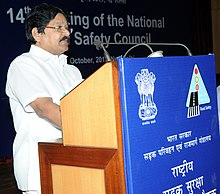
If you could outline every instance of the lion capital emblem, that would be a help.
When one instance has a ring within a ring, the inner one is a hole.
[[[143,69],[142,68],[141,73],[137,73],[135,77],[135,81],[137,85],[137,89],[140,96],[141,103],[139,106],[139,110],[138,112],[139,118],[143,120],[144,121],[152,119],[154,119],[157,114],[157,110],[156,103],[155,105],[153,94],[154,96],[154,84],[156,80],[156,76],[151,72],[148,71],[148,69]]]

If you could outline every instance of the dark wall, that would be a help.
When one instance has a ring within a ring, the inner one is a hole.
[[[97,50],[94,45],[94,40],[100,40],[105,43],[106,41],[104,37],[110,38],[110,42],[116,44],[110,45],[107,49],[113,59],[124,54],[131,46],[128,43],[136,44],[141,42],[132,40],[132,37],[141,37],[147,43],[153,42],[170,43],[183,43],[189,48],[195,48],[193,45],[193,31],[195,27],[192,20],[194,12],[191,0],[177,1],[172,0],[168,1],[159,1],[148,0],[150,1],[138,0],[134,1],[130,0],[125,1],[109,0],[83,0],[69,1],[65,0],[61,1],[40,1],[34,0],[29,3],[23,0],[17,1],[0,1],[1,10],[0,15],[3,28],[1,31],[1,60],[0,71],[1,75],[0,79],[0,103],[1,107],[0,112],[1,123],[0,128],[0,157],[5,156],[12,155],[12,143],[15,134],[9,106],[8,99],[5,93],[5,85],[8,66],[15,57],[20,54],[28,51],[29,47],[26,42],[24,27],[24,22],[26,15],[32,6],[41,2],[46,2],[54,4],[61,7],[69,13],[70,21],[73,26],[74,30],[71,40],[71,47],[66,54],[70,57],[68,59],[70,64],[75,65],[80,69],[85,79],[101,66],[105,62],[102,50]],[[163,50],[165,56],[176,55],[187,55],[186,51],[183,47],[173,46],[151,46],[155,50]],[[150,54],[149,49],[141,47],[132,51],[130,55],[134,57],[145,57]],[[80,20],[74,20],[77,15]],[[150,23],[157,20],[156,24]],[[132,24],[129,20],[134,19]],[[124,43],[121,45],[117,45],[119,43]]]

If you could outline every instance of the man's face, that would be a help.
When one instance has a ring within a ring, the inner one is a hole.
[[[36,46],[38,46],[47,51],[55,55],[59,55],[63,53],[68,50],[69,40],[70,32],[65,28],[68,28],[68,24],[66,18],[60,13],[58,13],[54,19],[50,21],[46,27],[45,28],[44,33],[41,33],[37,39],[36,42],[37,40]],[[60,27],[61,30],[53,29],[53,27]]]

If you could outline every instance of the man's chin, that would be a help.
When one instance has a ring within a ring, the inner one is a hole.
[[[63,49],[65,53],[68,49],[69,51],[69,44],[67,43],[63,44],[60,44],[60,45]]]

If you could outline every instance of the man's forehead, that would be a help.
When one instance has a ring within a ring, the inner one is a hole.
[[[49,22],[49,23],[60,24],[67,24],[67,20],[63,14],[59,13],[55,16],[56,17]]]

